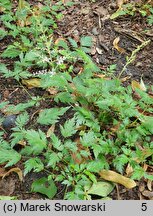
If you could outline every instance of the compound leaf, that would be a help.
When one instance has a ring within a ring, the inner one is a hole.
[[[35,157],[37,158],[31,158],[25,162],[25,166],[24,175],[25,175],[31,171],[33,168],[34,172],[39,172],[43,170],[44,168],[44,166],[41,160],[39,159],[41,158],[39,158]]]
[[[21,155],[19,153],[12,149],[8,150],[6,149],[0,148],[0,163],[4,163],[6,162],[8,163],[4,166],[7,167],[11,166],[15,164],[21,159]]]
[[[60,116],[61,116],[67,111],[69,107],[64,107],[66,108],[57,108],[45,109],[41,112],[40,113],[37,121],[39,121],[37,122],[43,125],[45,125],[56,124],[54,123],[58,122]]]
[[[22,153],[25,153],[29,155],[32,154],[37,155],[41,153],[46,147],[47,146],[47,142],[45,133],[44,133],[40,130],[38,130],[38,132],[34,130],[30,130],[26,131],[25,139],[26,138],[28,142],[28,144],[31,146],[27,146],[23,149]]]
[[[65,137],[66,138],[71,136],[76,133],[75,124],[75,118],[73,118],[71,119],[66,121],[64,125],[65,126],[60,126],[61,132],[64,138]]]

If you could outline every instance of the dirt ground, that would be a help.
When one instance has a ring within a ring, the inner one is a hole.
[[[123,73],[123,77],[127,77],[128,83],[132,80],[140,81],[141,77],[142,77],[145,84],[153,84],[153,31],[151,35],[143,34],[137,34],[151,28],[139,14],[136,17],[124,16],[114,20],[109,20],[109,15],[116,11],[117,8],[114,0],[99,0],[95,2],[79,0],[81,1],[74,1],[77,3],[63,12],[65,18],[58,22],[58,29],[54,32],[57,38],[61,37],[64,38],[70,37],[78,41],[81,36],[88,35],[92,37],[94,43],[90,55],[96,63],[102,70],[106,70],[106,68],[112,64],[116,64],[117,66],[116,74],[119,74],[126,62],[126,56],[129,56],[133,50],[137,48],[137,46],[141,44],[141,40],[151,40],[151,43],[137,53],[135,61],[127,67],[126,71]],[[20,182],[17,175],[12,173],[11,175],[0,180],[0,195],[16,196],[20,199],[46,199],[42,195],[30,192],[32,182],[38,178],[46,175],[44,172],[39,174],[33,173],[28,173],[23,182]],[[0,100],[6,100],[15,105],[19,103],[27,101],[29,97],[24,88],[19,87],[17,81],[10,79],[4,79],[0,75]],[[143,179],[137,183],[137,187],[133,189],[127,189],[121,186],[116,186],[113,192],[108,196],[115,200],[119,199],[126,200],[130,200],[149,199],[144,192],[146,190],[148,182]],[[125,50],[125,53],[120,53],[114,48],[113,43],[114,39],[119,36],[120,38],[119,46]],[[65,186],[58,184],[58,192],[55,199],[63,199],[65,188]],[[38,89],[28,89],[31,95],[35,96],[44,94],[43,90],[36,88]],[[10,39],[10,38],[1,41],[0,53],[2,53]],[[22,164],[21,162],[16,165],[22,169]],[[47,104],[42,104],[43,108],[47,108]],[[36,110],[29,110],[30,113],[34,113]],[[131,32],[136,33],[133,36]],[[1,59],[1,63],[5,61]],[[10,136],[9,131],[7,136]],[[31,2],[37,2],[36,0]]]

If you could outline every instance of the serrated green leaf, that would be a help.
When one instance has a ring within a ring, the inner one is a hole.
[[[5,51],[1,54],[1,57],[6,58],[14,58],[20,55],[21,51],[22,50],[20,50],[13,45],[9,45]]]
[[[48,180],[48,179],[44,177],[42,178],[41,178],[33,182],[31,188],[32,192],[37,192],[45,195],[50,199],[52,199],[55,195],[57,192],[57,188],[53,180],[52,179]]]
[[[68,92],[61,92],[56,95],[55,96],[54,100],[57,102],[59,102],[59,101],[63,103],[72,103],[73,101],[73,100],[70,93]]]
[[[26,61],[34,61],[38,59],[38,54],[34,51],[30,50],[30,51],[26,53],[25,58]]]
[[[34,172],[39,172],[43,170],[44,169],[44,165],[40,159],[41,158],[36,158],[38,157],[34,158],[31,158],[25,162],[25,164],[24,175],[25,175],[31,171],[33,168]]]
[[[21,141],[23,141],[24,137],[24,133],[21,129],[21,131],[13,132],[11,135],[12,140],[11,141],[11,146],[12,148],[16,145]],[[14,130],[15,130],[15,128],[11,129]]]
[[[153,175],[151,173],[150,175],[146,173],[144,174],[144,178],[148,179],[152,181],[153,181]]]
[[[16,121],[16,125],[21,128],[22,127],[25,125],[26,125],[27,121],[28,123],[29,117],[29,116],[27,112],[25,112],[23,113],[18,116],[17,115]]]
[[[143,168],[139,166],[135,167],[135,168],[132,174],[131,178],[135,180],[140,180],[145,174],[145,172]]]
[[[62,151],[64,147],[61,141],[62,140],[58,140],[60,139],[53,133],[51,136],[52,143],[53,147],[59,151]]]
[[[63,136],[64,137],[66,138],[71,136],[76,133],[75,118],[71,118],[73,119],[67,120],[64,124],[64,126],[61,126],[60,124],[60,129]]]
[[[83,146],[87,147],[92,146],[93,146],[93,145],[95,142],[95,136],[93,131],[89,131],[88,133],[84,133],[82,137],[81,136],[80,140]]]
[[[42,76],[41,85],[43,88],[53,87],[64,88],[64,90],[66,86],[67,88],[68,84],[67,77],[64,76],[64,74],[56,74],[51,77],[49,74],[47,77],[47,75],[43,77]]]
[[[61,160],[62,154],[53,152],[51,153],[50,153],[48,162],[47,166],[49,166],[53,168],[55,168],[56,164],[57,163]]]
[[[26,140],[27,138],[28,144],[31,146],[27,146],[23,149],[22,154],[25,150],[26,153],[30,154],[38,155],[39,154],[46,148],[47,144],[46,136],[45,133],[40,130],[37,131],[33,130],[27,130],[25,136]],[[26,152],[26,148],[29,151],[27,152]]]
[[[0,66],[0,73],[5,74],[7,74],[9,71],[6,66],[5,64],[1,63]]]
[[[70,43],[73,48],[77,48],[78,47],[77,42],[73,39],[72,38],[68,38],[68,39]]]
[[[1,29],[0,30],[0,40],[2,40],[7,34],[7,32],[5,30]]]
[[[62,38],[61,40],[58,40],[57,46],[60,47],[64,48],[64,49],[68,50],[69,48],[66,42],[66,40],[65,42]]]
[[[113,163],[117,171],[120,171],[118,172],[123,173],[123,171],[124,165],[128,163],[129,161],[128,157],[126,155],[122,154],[123,155],[120,155],[114,159]]]
[[[107,182],[96,182],[98,183],[94,183],[90,189],[88,190],[88,194],[91,194],[100,196],[105,197],[110,193],[111,193],[115,186],[113,183]]]
[[[31,41],[25,36],[23,35],[21,35],[21,39],[25,47],[26,46],[31,47],[32,45]]]
[[[86,37],[82,37],[80,42],[81,44],[81,46],[86,47],[91,47],[92,45],[92,37],[88,36],[84,36]]]
[[[94,116],[93,112],[92,112],[89,110],[85,108],[81,107],[76,107],[75,109],[78,113],[82,115],[83,118],[84,116],[84,119],[89,119],[94,120]]]
[[[93,183],[97,183],[97,179],[95,175],[87,170],[84,171],[85,175],[86,175],[91,179]]]
[[[102,151],[102,149],[103,147],[97,144],[94,144],[92,145],[95,158],[97,159],[99,155]]]
[[[69,139],[65,141],[64,145],[65,149],[67,149],[73,152],[77,152],[77,148],[78,150],[77,146],[77,142],[73,142]]]
[[[142,123],[142,126],[152,134],[153,134],[153,117],[149,116],[149,118],[146,117],[146,121]]]
[[[37,122],[43,125],[47,125],[54,124],[57,122],[58,122],[60,116],[62,116],[69,108],[70,107],[66,107],[62,108],[58,108],[44,109],[42,112],[41,111],[37,120]]]
[[[86,47],[81,47],[81,51],[82,50],[86,53],[90,53],[91,51],[91,49]]]
[[[101,170],[106,168],[107,170],[109,167],[109,165],[105,157],[103,156],[100,157],[102,158],[89,162],[87,165],[87,170],[91,172],[97,172],[97,173]]]
[[[11,149],[10,143],[6,142],[8,141],[2,140],[4,139],[0,137],[0,145],[3,149],[7,149],[7,150]]]
[[[6,9],[6,10],[10,10],[12,6],[12,3],[8,0],[4,0],[0,2],[0,6]]]
[[[0,109],[3,109],[7,104],[8,106],[8,102],[1,102],[0,105]]]
[[[24,70],[20,67],[16,65],[14,69],[14,71],[12,71],[8,70],[6,66],[4,64],[0,64],[0,71],[3,75],[5,78],[13,77],[17,80],[18,80],[22,77],[23,78],[29,78],[27,77],[31,76],[29,72],[28,74],[28,71],[22,71]]]
[[[6,163],[6,162],[8,163],[4,166],[7,167],[11,166],[15,164],[21,159],[21,155],[17,152],[15,150],[11,149],[10,150],[4,149],[0,147],[0,163]]]
[[[109,17],[111,18],[109,19],[114,19],[122,15],[125,15],[127,13],[123,10],[119,9]]]
[[[36,101],[32,100],[30,101],[29,101],[26,103],[20,103],[15,106],[16,105],[11,105],[6,108],[6,111],[9,112],[14,113],[18,113],[24,111],[28,108],[32,107],[32,106],[36,105]]]

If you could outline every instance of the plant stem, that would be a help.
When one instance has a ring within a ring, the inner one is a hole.
[[[126,63],[121,71],[118,76],[119,80],[120,78],[125,70],[126,70],[127,66],[133,62],[135,60],[137,52],[139,52],[139,51],[150,43],[150,40],[146,40],[148,41],[145,41],[134,50],[131,55],[128,59]]]

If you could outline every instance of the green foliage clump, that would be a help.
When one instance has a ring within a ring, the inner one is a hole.
[[[59,181],[68,187],[71,186],[72,191],[66,193],[65,198],[87,199],[86,190],[89,190],[92,184],[97,181],[97,174],[103,169],[108,169],[112,168],[123,174],[128,163],[133,169],[132,179],[139,179],[143,176],[147,178],[152,179],[141,167],[145,162],[152,166],[152,160],[148,160],[153,154],[153,146],[151,141],[151,137],[153,132],[153,117],[147,116],[142,112],[138,112],[141,108],[147,112],[153,112],[150,106],[153,102],[151,97],[149,97],[147,93],[137,90],[141,98],[139,101],[133,99],[131,87],[126,88],[122,86],[119,80],[107,80],[99,78],[85,78],[80,75],[74,78],[65,90],[71,98],[71,103],[69,97],[64,103],[69,105],[68,107],[58,108],[49,108],[41,112],[37,117],[36,121],[38,125],[47,125],[49,128],[55,125],[60,124],[58,128],[58,135],[53,130],[48,137],[45,131],[32,129],[26,129],[26,125],[29,120],[26,110],[16,119],[16,127],[14,127],[11,136],[10,143],[12,143],[12,147],[8,146],[4,141],[1,147],[1,157],[0,163],[6,163],[6,166],[11,166],[17,163],[22,158],[30,158],[25,160],[25,164],[24,173],[25,175],[31,171],[36,172],[50,170],[50,176],[55,182]],[[68,119],[62,124],[59,122],[64,113],[70,111],[74,113],[72,118]],[[18,144],[21,140],[27,143],[19,153],[12,148]],[[60,101],[58,92],[54,99]],[[69,87],[73,85],[73,89]]]

